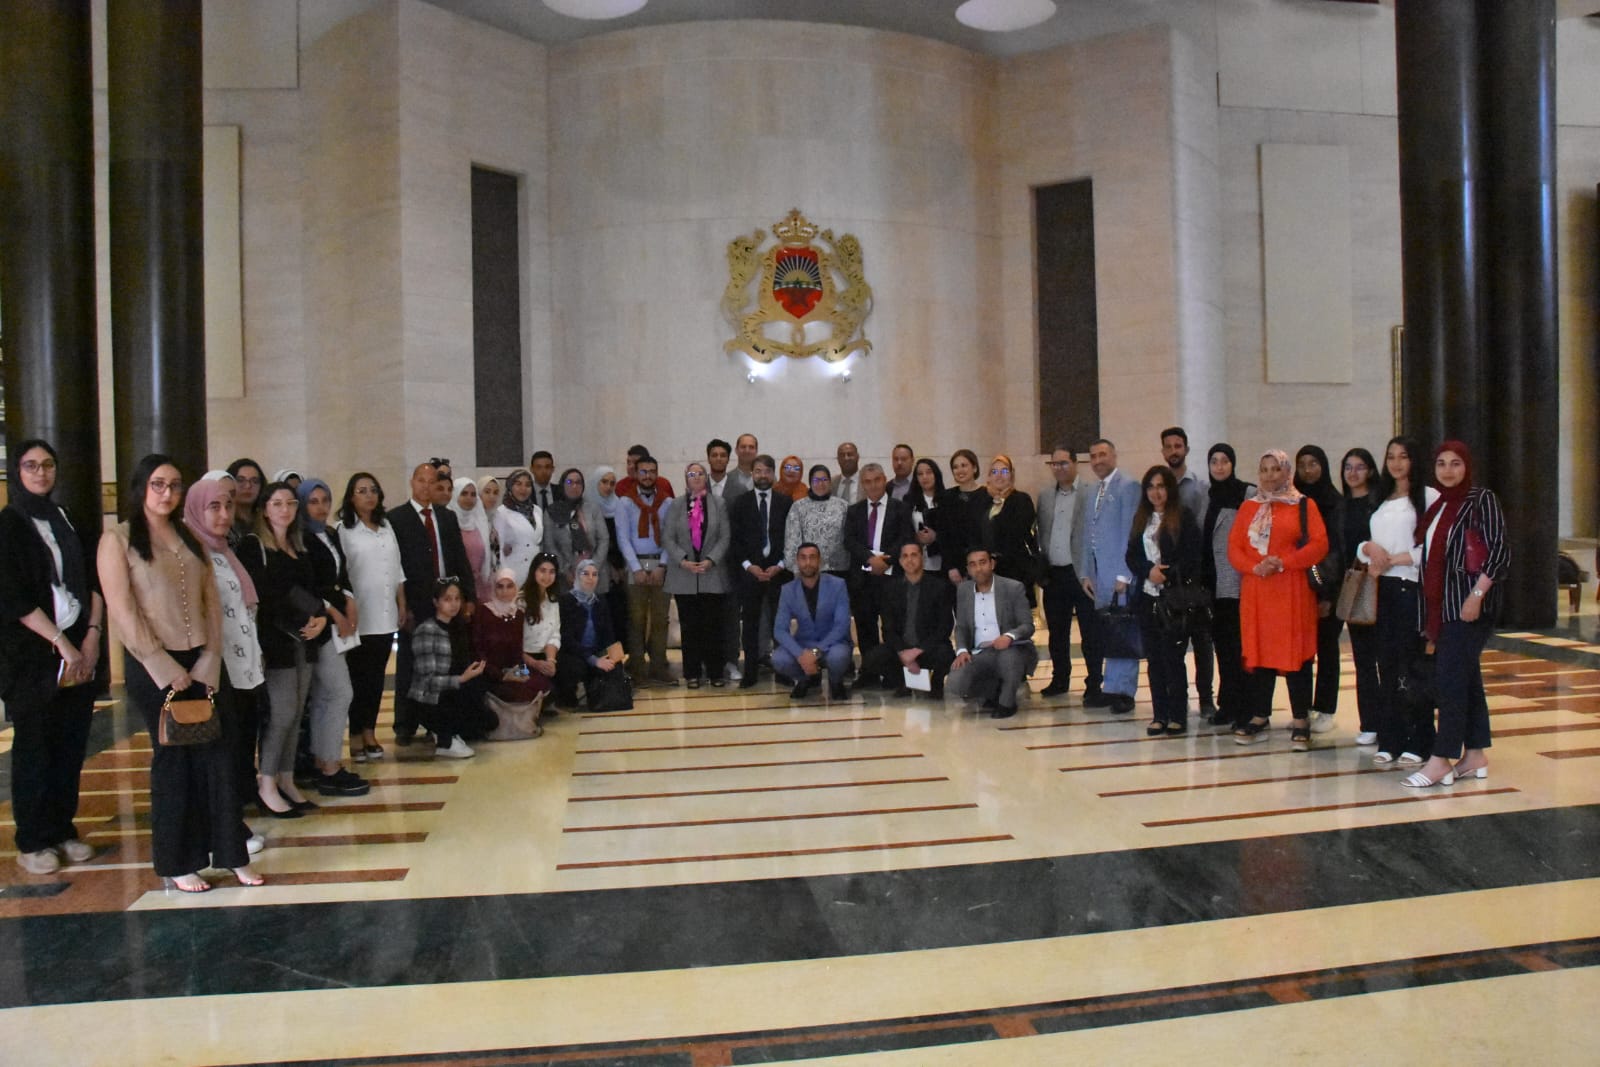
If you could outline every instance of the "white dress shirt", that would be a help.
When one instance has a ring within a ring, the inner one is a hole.
[[[360,606],[357,632],[363,636],[392,634],[398,630],[400,621],[396,590],[405,582],[398,544],[392,527],[386,522],[374,530],[358,519],[354,527],[340,527],[340,540],[356,601]]]
[[[997,608],[993,585],[987,592],[974,590],[974,639],[978,648],[989,647],[1001,634],[998,623]]]

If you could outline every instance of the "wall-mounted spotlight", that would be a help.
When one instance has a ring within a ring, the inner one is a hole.
[[[756,384],[760,379],[758,375],[753,371],[747,372],[746,379],[747,383],[752,384]]]
[[[852,379],[852,375],[850,369],[846,369],[839,372],[838,379],[841,383],[849,383]]]

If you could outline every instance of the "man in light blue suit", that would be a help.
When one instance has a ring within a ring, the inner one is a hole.
[[[827,669],[830,698],[837,701],[849,698],[844,678],[852,663],[851,620],[847,588],[842,578],[822,573],[822,554],[816,543],[806,542],[796,549],[797,580],[784,585],[774,616],[772,661],[774,672],[796,680],[790,698],[803,699]]]
[[[1121,603],[1127,603],[1131,578],[1126,560],[1129,533],[1140,496],[1139,483],[1118,471],[1116,445],[1103,437],[1090,445],[1090,466],[1100,483],[1089,491],[1083,538],[1079,542],[1077,571],[1086,593],[1094,599],[1096,610],[1106,607],[1116,593],[1121,595]],[[1133,711],[1138,674],[1138,659],[1108,659],[1104,661],[1102,693],[1085,693],[1084,706],[1108,706],[1113,713],[1125,714]],[[1090,678],[1097,673],[1093,664],[1089,665]],[[1086,646],[1085,659],[1091,654]]]

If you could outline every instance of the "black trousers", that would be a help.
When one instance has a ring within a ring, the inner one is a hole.
[[[874,682],[897,689],[904,687],[904,668],[897,654],[888,643],[881,643],[868,653],[863,654],[858,675],[863,684]],[[946,641],[940,644],[925,648],[917,660],[919,666],[930,673],[933,695],[942,694],[945,680],[955,656],[954,648]]]
[[[1240,599],[1218,597],[1213,601],[1211,634],[1217,665],[1218,684],[1216,705],[1225,718],[1237,724],[1248,720],[1249,694],[1248,677],[1243,665],[1239,609]]]
[[[703,672],[710,680],[719,680],[723,678],[726,660],[723,652],[722,637],[724,594],[675,594],[680,626],[683,676],[686,681],[700,678]]]
[[[387,667],[394,638],[393,634],[362,635],[360,644],[347,652],[345,658],[351,682],[352,696],[349,712],[350,738],[360,738],[364,732],[375,728],[385,685]],[[407,691],[397,688],[396,707],[398,712],[399,694]]]
[[[1418,629],[1418,600],[1421,590],[1417,582],[1382,575],[1378,581],[1376,634],[1377,648],[1377,668],[1381,698],[1377,729],[1379,750],[1395,756],[1408,752],[1419,755],[1432,751],[1434,741],[1433,709],[1419,706],[1408,700],[1401,690],[1400,683],[1408,666],[1422,651],[1423,641]]]
[[[756,669],[759,662],[764,619],[771,618],[770,613],[775,613],[779,597],[784,583],[775,579],[764,582],[756,581],[746,573],[742,575],[739,595],[741,616],[744,672],[747,676]],[[769,641],[771,632],[769,624],[766,629]]]
[[[1481,619],[1476,622],[1447,621],[1442,624],[1436,647],[1436,676],[1439,701],[1438,731],[1431,750],[1432,755],[1453,760],[1462,755],[1463,748],[1485,749],[1491,746],[1490,720],[1481,670],[1481,653],[1492,629],[1488,621]]]
[[[1311,707],[1313,689],[1312,660],[1308,659],[1301,667],[1292,671],[1281,671],[1271,668],[1257,668],[1248,673],[1250,696],[1247,708],[1248,714],[1242,723],[1252,717],[1270,718],[1277,678],[1281,675],[1285,678],[1290,699],[1292,718],[1302,719],[1307,716]]]
[[[226,697],[218,704],[217,713],[224,716],[223,737],[207,744],[166,746],[159,742],[159,718],[166,691],[156,685],[137,658],[125,653],[125,688],[128,707],[143,716],[153,749],[150,773],[152,852],[156,875],[173,878],[212,867],[231,868],[246,866],[249,858],[242,833],[242,810],[234,777],[234,756],[228,745],[230,702]],[[168,651],[187,670],[198,660],[198,650]]]
[[[1195,662],[1194,681],[1198,704],[1203,708],[1216,705],[1213,697],[1214,669],[1214,639],[1210,629],[1200,629],[1190,635],[1185,644],[1193,648]]]
[[[1378,670],[1379,643],[1376,624],[1349,626],[1353,662],[1356,674],[1356,694],[1360,732],[1376,732],[1381,718],[1382,696]]]
[[[403,629],[396,634],[396,666],[394,712],[393,722],[395,734],[400,737],[413,736],[417,731],[420,712],[409,696],[414,668],[414,659],[410,632]]]
[[[1336,713],[1338,703],[1341,667],[1340,660],[1340,636],[1345,622],[1330,611],[1329,615],[1318,619],[1317,633],[1318,641],[1315,662],[1315,674],[1314,693],[1311,704],[1313,709],[1329,715]]]
[[[1157,623],[1154,614],[1155,597],[1141,596],[1135,604],[1147,666],[1147,674],[1155,722],[1187,725],[1187,681],[1183,659],[1188,637],[1169,637]]]
[[[857,647],[864,656],[882,643],[881,629],[883,592],[889,580],[886,576],[866,574],[851,575],[848,590],[851,612],[855,626]]]
[[[482,740],[498,726],[498,715],[487,707],[485,698],[494,683],[487,674],[482,674],[456,689],[441,692],[436,705],[415,704],[420,724],[434,734],[437,746],[446,748],[457,735],[467,741]]]
[[[36,699],[12,698],[6,709],[14,724],[11,757],[11,786],[16,846],[19,852],[36,852],[79,837],[73,824],[79,803],[80,780],[93,713],[94,683],[52,690]]]
[[[228,713],[223,717],[224,741],[232,754],[236,789],[242,805],[253,802],[257,796],[257,753],[261,729],[265,720],[267,705],[267,690],[265,684],[249,690],[232,689],[224,666],[217,695],[218,701],[226,701]]]
[[[1071,623],[1073,615],[1077,616],[1087,673],[1087,690],[1100,689],[1103,661],[1090,656],[1091,641],[1090,632],[1094,622],[1094,601],[1083,589],[1074,566],[1050,567],[1048,580],[1043,587],[1043,609],[1049,633],[1048,646],[1052,663],[1052,685],[1066,686],[1070,681],[1072,670],[1071,641]]]

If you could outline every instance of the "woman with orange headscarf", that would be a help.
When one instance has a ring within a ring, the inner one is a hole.
[[[787,495],[794,501],[803,500],[808,494],[809,488],[804,477],[804,465],[799,456],[789,455],[782,460],[778,472],[778,480],[774,487],[774,491]]]
[[[980,515],[980,545],[988,547],[993,555],[996,574],[1016,580],[1023,584],[1031,608],[1035,604],[1036,558],[1038,554],[1034,531],[1035,509],[1031,496],[1014,487],[1014,465],[1008,455],[998,454],[990,464],[987,489],[990,500],[988,510]]]

